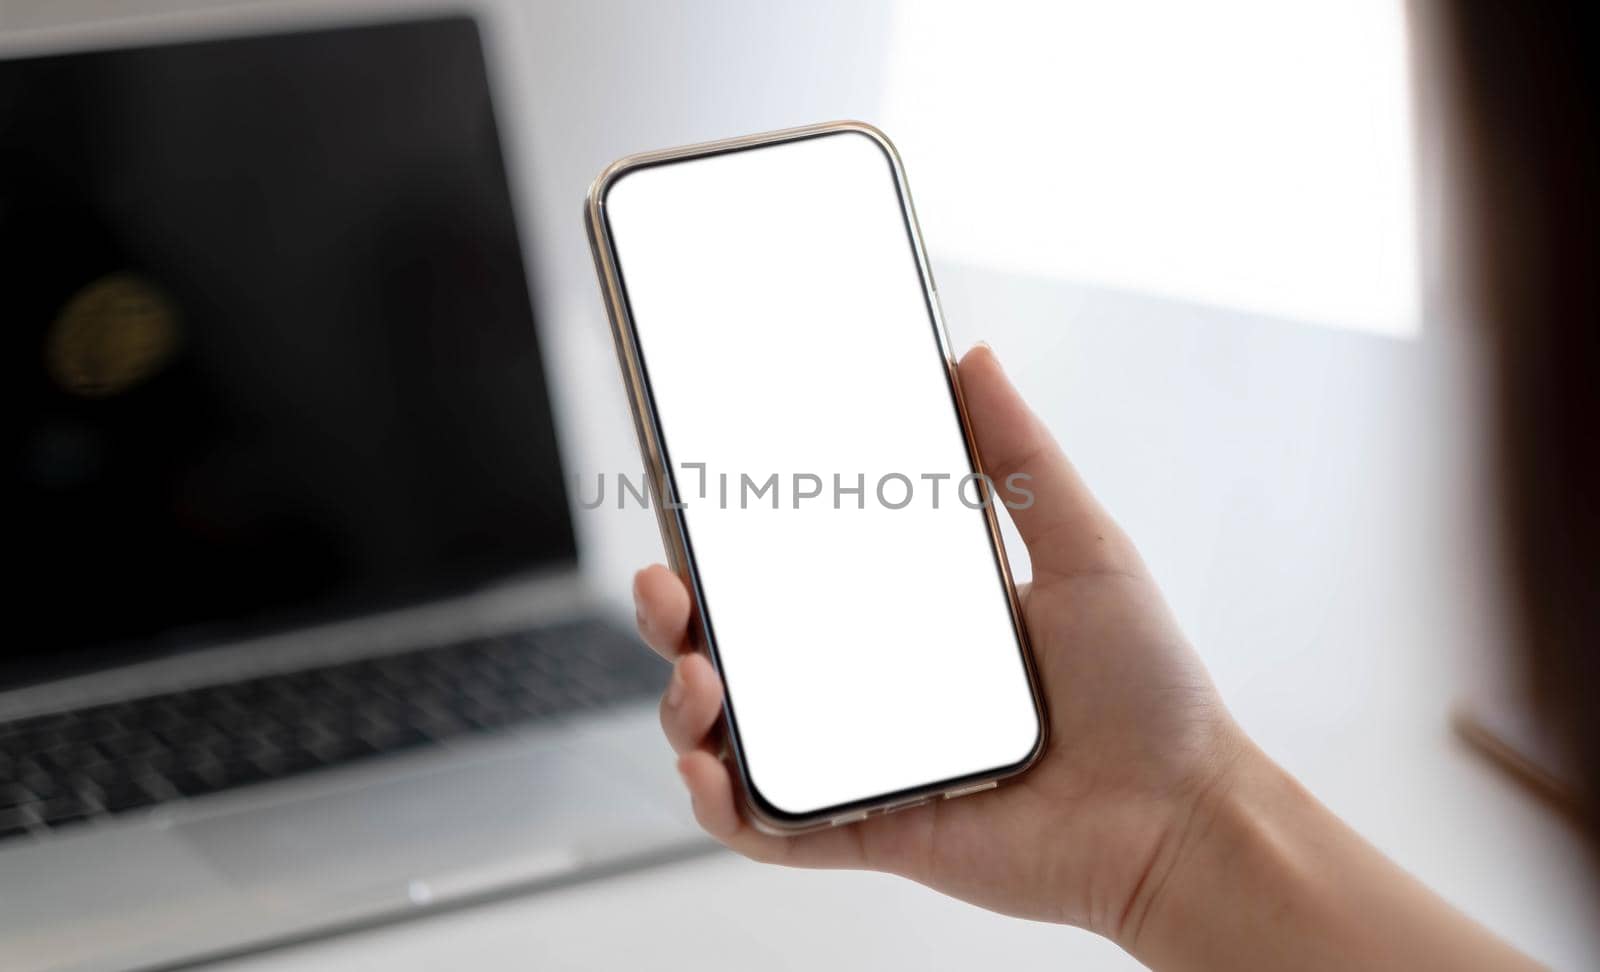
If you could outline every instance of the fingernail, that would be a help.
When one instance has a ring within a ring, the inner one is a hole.
[[[986,341],[980,340],[974,346],[973,350],[982,349],[986,351],[995,362],[997,367],[1004,371],[1003,365],[1000,365],[999,358],[993,347]]]
[[[666,694],[666,704],[670,707],[676,707],[681,703],[685,690],[685,686],[681,666],[674,666],[673,671]]]

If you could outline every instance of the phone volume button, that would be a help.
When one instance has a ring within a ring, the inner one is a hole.
[[[987,782],[945,792],[942,797],[947,800],[982,792],[997,787],[998,782],[992,780]]]
[[[921,797],[886,806],[881,812],[884,814],[888,814],[910,809],[924,805],[930,802],[933,797]]]

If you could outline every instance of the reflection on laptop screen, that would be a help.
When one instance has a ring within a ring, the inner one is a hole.
[[[5,496],[10,613],[0,678],[34,678],[59,666],[464,591],[511,574],[571,562],[576,554],[527,288],[477,31],[468,19],[449,19],[0,62],[0,267],[4,268]]]

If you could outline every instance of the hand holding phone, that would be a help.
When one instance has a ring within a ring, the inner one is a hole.
[[[1032,919],[1069,922],[1117,939],[1157,849],[1174,838],[1230,752],[1245,744],[1130,541],[1096,501],[1046,431],[1012,387],[991,350],[981,346],[964,356],[958,372],[984,466],[993,476],[1020,470],[1032,473],[1037,502],[1013,515],[1033,565],[1034,580],[1019,591],[1052,723],[1048,749],[1030,772],[992,791],[796,837],[761,833],[742,816],[716,728],[723,694],[715,672],[690,637],[690,598],[682,581],[663,565],[641,570],[634,582],[641,636],[676,666],[661,707],[662,723],[702,827],[723,843],[754,860],[804,867],[865,868],[897,873],[989,909]],[[831,676],[847,683],[852,673],[842,668]]]

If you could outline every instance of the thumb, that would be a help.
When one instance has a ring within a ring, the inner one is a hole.
[[[983,469],[995,485],[995,501],[1005,502],[1028,550],[1035,576],[1107,572],[1142,572],[1142,565],[1131,544],[1095,499],[1043,424],[1022,399],[1004,373],[992,349],[981,343],[963,357],[958,367],[959,383]]]

